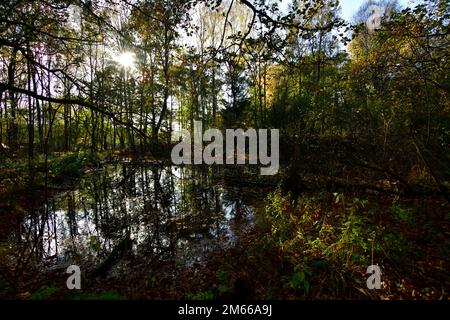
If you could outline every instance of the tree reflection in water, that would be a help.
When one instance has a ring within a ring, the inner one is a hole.
[[[31,265],[49,268],[62,268],[72,264],[77,264],[95,276],[113,273],[125,261],[147,265],[156,261],[169,260],[187,266],[202,262],[208,253],[213,250],[223,248],[235,242],[240,233],[253,225],[253,209],[241,199],[242,193],[213,180],[208,168],[194,168],[154,165],[134,165],[123,163],[88,174],[81,182],[78,190],[68,192],[49,200],[41,209],[30,211],[20,229],[11,237],[10,244],[16,248],[15,265],[16,275]]]

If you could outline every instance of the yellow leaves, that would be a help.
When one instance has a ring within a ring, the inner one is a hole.
[[[266,92],[268,105],[270,105],[273,103],[275,96],[277,84],[278,80],[283,69],[281,65],[278,65],[274,64],[269,66],[267,70],[266,85]]]
[[[400,45],[402,46],[399,46],[398,51],[401,56],[409,56],[412,52],[412,47],[411,43],[405,42]]]

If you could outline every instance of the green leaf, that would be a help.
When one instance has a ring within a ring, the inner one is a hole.
[[[299,271],[301,272],[296,272],[292,275],[291,282],[291,287],[295,289],[296,288],[297,288],[303,283],[305,279],[305,275],[303,271]]]
[[[303,284],[304,288],[306,292],[309,292],[310,286],[310,284],[306,279]]]

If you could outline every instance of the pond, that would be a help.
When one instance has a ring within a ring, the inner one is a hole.
[[[125,273],[139,265],[143,268],[156,268],[161,261],[170,261],[180,267],[189,267],[203,263],[210,253],[233,245],[242,233],[252,228],[255,222],[255,208],[262,204],[261,192],[255,194],[243,183],[238,186],[230,184],[215,175],[212,167],[183,167],[150,163],[135,164],[128,162],[121,162],[86,174],[75,189],[61,193],[51,198],[39,209],[28,212],[19,230],[11,235],[8,243],[16,251],[16,270],[26,270],[30,265],[45,270],[62,270],[72,264],[79,265],[83,271],[93,277],[113,277]]]

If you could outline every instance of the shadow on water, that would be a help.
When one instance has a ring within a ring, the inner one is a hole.
[[[10,263],[14,265],[16,276],[30,268],[45,270],[64,270],[68,265],[76,264],[91,277],[115,277],[137,267],[155,269],[160,261],[169,261],[177,266],[186,267],[202,264],[211,252],[229,247],[235,243],[241,234],[252,227],[254,223],[254,204],[258,203],[258,195],[252,196],[240,187],[234,187],[212,178],[211,168],[169,166],[150,164],[133,165],[129,163],[108,166],[101,170],[88,173],[81,181],[78,188],[49,199],[43,207],[28,213],[20,228],[10,236],[9,245],[16,253]]]

